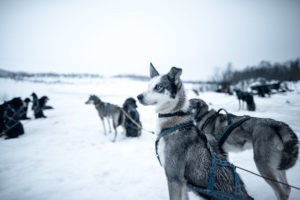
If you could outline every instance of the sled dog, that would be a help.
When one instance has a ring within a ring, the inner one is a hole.
[[[157,131],[158,135],[157,144],[157,154],[161,164],[164,168],[168,184],[169,196],[170,200],[187,200],[188,196],[187,192],[191,191],[200,197],[207,199],[222,199],[217,197],[208,195],[203,188],[210,188],[207,186],[211,186],[212,190],[216,190],[222,193],[234,194],[235,189],[236,178],[239,179],[240,197],[232,199],[252,199],[248,194],[242,181],[236,173],[229,166],[217,166],[214,172],[214,185],[209,184],[211,179],[210,173],[213,162],[212,156],[218,160],[225,159],[224,155],[220,153],[217,148],[213,148],[213,155],[211,152],[204,134],[200,133],[196,126],[192,122],[192,116],[185,114],[189,108],[185,93],[184,87],[180,78],[182,71],[180,68],[172,67],[168,74],[162,75],[159,74],[152,64],[150,64],[150,75],[151,79],[147,90],[137,97],[140,103],[144,105],[151,105],[155,107],[155,111],[160,114],[157,123]],[[165,133],[170,132],[162,137],[162,133]]]
[[[248,148],[253,148],[254,160],[257,168],[261,175],[282,182],[287,183],[286,170],[295,165],[298,155],[298,138],[290,127],[285,123],[271,119],[251,117],[232,130],[230,134],[221,147],[225,152],[236,151],[241,151]],[[208,105],[202,99],[190,99],[190,111],[193,115],[198,128],[203,129],[208,136],[208,140],[213,140],[220,141],[223,135],[228,128],[229,124],[233,124],[246,117],[244,116],[237,116],[230,114],[221,114],[213,109],[209,110]],[[287,200],[289,196],[291,188],[287,186],[265,179],[268,184],[272,187],[278,200]]]

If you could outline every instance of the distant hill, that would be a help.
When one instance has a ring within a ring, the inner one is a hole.
[[[62,74],[49,72],[47,73],[37,73],[19,72],[14,72],[6,70],[0,69],[0,78],[9,78],[14,79],[21,80],[25,78],[37,77],[39,78],[44,77],[57,78],[61,77],[72,78],[102,78],[103,76],[98,74],[80,73],[60,73]]]
[[[55,73],[51,72],[45,73],[38,73],[20,72],[16,72],[0,69],[0,78],[8,78],[16,80],[26,80],[34,78],[85,78],[95,78],[95,79],[99,78],[103,78],[105,77],[99,74],[81,73]],[[149,76],[130,74],[118,74],[120,75],[115,75],[111,77],[114,78],[125,78],[142,81],[149,81],[150,77]],[[185,83],[200,84],[206,82],[200,81],[182,81]]]

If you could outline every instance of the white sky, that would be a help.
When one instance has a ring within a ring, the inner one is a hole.
[[[97,73],[105,75],[125,74],[135,74],[148,75],[149,63],[153,63],[161,73],[167,72],[171,66],[183,67],[183,78],[187,80],[196,79],[206,80],[211,78],[215,67],[225,67],[228,62],[232,62],[235,69],[240,69],[250,65],[254,65],[263,60],[283,62],[300,56],[300,1],[296,0],[197,0],[168,1],[158,0],[147,1],[143,0],[130,1],[126,0],[85,0],[81,1],[45,0],[0,0],[0,69],[17,70],[36,72],[80,72]]]

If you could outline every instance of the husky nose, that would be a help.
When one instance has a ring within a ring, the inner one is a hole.
[[[137,100],[142,101],[144,96],[142,95],[144,94],[141,94],[136,97],[139,99]]]

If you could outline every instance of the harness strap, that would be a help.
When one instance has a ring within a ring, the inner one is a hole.
[[[158,136],[155,142],[155,146],[156,156],[160,164],[161,165],[162,165],[160,159],[158,152],[158,144],[161,138],[170,133],[180,129],[192,126],[194,126],[194,125],[193,121],[187,121],[189,122],[182,123],[173,127],[167,128],[162,130]]]
[[[26,108],[22,105],[18,111],[17,112],[20,119],[26,112],[25,109]]]
[[[200,122],[205,115],[209,113],[209,111],[207,111],[201,115],[197,117],[195,117],[195,121],[198,122]]]
[[[170,117],[177,116],[183,116],[190,115],[190,113],[189,112],[177,111],[178,112],[170,113],[159,113],[158,116],[160,118]]]
[[[216,157],[212,148],[203,131],[199,130],[196,126],[196,130],[201,138],[203,138],[209,151],[211,155],[211,166],[209,172],[209,178],[208,183],[209,181],[207,188],[205,188],[193,185],[188,183],[187,186],[192,189],[210,197],[212,197],[221,200],[243,200],[241,193],[240,181],[239,177],[236,172],[236,167],[232,164],[226,160],[223,160]],[[232,170],[234,175],[235,185],[235,189],[234,194],[226,193],[227,192],[218,191],[214,189],[216,173],[217,171],[217,165],[219,165],[225,167],[230,167]],[[161,166],[161,163],[158,152],[158,144],[160,139],[168,134],[180,129],[192,126],[195,126],[193,122],[194,121],[187,121],[189,122],[182,123],[176,126],[169,128],[163,129],[158,136],[155,142],[155,146],[156,156]]]
[[[193,190],[205,195],[209,197],[213,197],[214,199],[223,200],[242,200],[244,199],[240,196],[238,196],[227,193],[220,191],[215,190],[211,190],[201,187],[193,185],[188,183],[187,186],[188,187]]]
[[[187,186],[201,193],[210,196],[208,197],[213,197],[219,200],[243,200],[241,194],[240,179],[236,172],[236,167],[231,163],[226,160],[223,160],[216,157],[212,148],[203,131],[197,129],[198,135],[199,133],[202,138],[205,138],[206,144],[211,156],[211,166],[209,172],[209,177],[208,184],[207,188],[199,187],[200,186],[195,186],[191,184],[187,184]],[[232,170],[234,175],[235,185],[235,189],[234,194],[227,193],[225,192],[214,190],[215,178],[217,170],[217,165],[224,167],[230,167]]]
[[[206,119],[206,120],[201,127],[201,129],[199,130],[203,131],[206,127],[210,121],[211,121],[217,117],[219,113],[217,112],[215,113]]]
[[[245,116],[245,117],[236,122],[232,124],[228,127],[227,128],[226,130],[220,139],[218,143],[218,144],[221,149],[226,140],[232,132],[232,131],[243,123],[251,118],[250,116]]]
[[[6,131],[7,132],[11,129],[18,125],[20,123],[19,119],[19,115],[17,111],[9,104],[7,104],[6,108],[3,115],[4,127],[4,131],[3,131],[6,135]],[[10,117],[9,112],[10,110],[12,113],[12,114]]]

